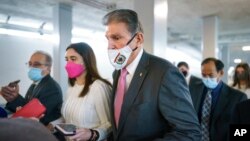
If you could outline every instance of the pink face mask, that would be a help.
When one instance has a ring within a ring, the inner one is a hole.
[[[66,70],[68,74],[69,78],[75,78],[79,76],[85,71],[85,67],[81,64],[77,64],[72,62],[68,62],[65,67]]]

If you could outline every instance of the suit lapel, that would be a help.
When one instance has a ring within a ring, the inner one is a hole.
[[[189,81],[191,82],[189,86],[190,91],[193,102],[194,107],[197,113],[198,113],[199,109],[202,96],[204,88],[204,85],[202,81],[193,81],[195,82]]]
[[[37,86],[35,88],[33,92],[32,98],[37,97],[40,93],[41,95],[41,91],[42,91],[45,86],[46,88],[49,79],[51,78],[50,75],[48,75],[44,77],[41,81],[42,82],[39,82]]]
[[[221,89],[220,95],[218,99],[217,103],[214,109],[214,113],[212,119],[212,124],[213,124],[217,121],[215,120],[213,119],[218,119],[218,118],[223,111],[227,104],[229,99],[230,99],[229,96],[231,95],[228,95],[228,90],[227,86],[223,83],[223,85]]]
[[[148,71],[147,67],[149,62],[149,55],[144,52],[143,53],[142,57],[138,65],[134,75],[127,91],[125,95],[122,107],[121,112],[119,123],[118,132],[119,133],[124,125],[128,115],[137,96],[141,87],[146,76]]]

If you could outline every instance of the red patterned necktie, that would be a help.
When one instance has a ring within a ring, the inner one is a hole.
[[[115,100],[114,105],[115,112],[114,110],[115,117],[116,127],[118,127],[118,126],[120,115],[122,105],[124,96],[125,95],[126,87],[126,78],[127,72],[126,68],[123,68],[121,71],[121,72],[118,83],[117,87]]]

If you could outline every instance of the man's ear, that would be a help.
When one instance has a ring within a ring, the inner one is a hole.
[[[48,65],[45,71],[44,69],[45,73],[44,71],[45,75],[50,74],[51,71],[51,67],[49,66]]]
[[[222,69],[220,72],[221,78],[224,74],[224,71]]]
[[[138,48],[139,47],[143,44],[144,41],[144,37],[143,33],[139,32],[138,32],[136,37],[137,41]]]

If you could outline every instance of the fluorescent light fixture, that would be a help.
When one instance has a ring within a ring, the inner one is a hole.
[[[156,4],[154,8],[154,15],[157,17],[165,19],[167,17],[168,13],[168,5],[166,1],[157,3]]]
[[[35,28],[39,28],[42,22],[40,22],[32,20],[25,20],[21,19],[21,20],[18,18],[12,18],[9,20],[9,24],[17,25],[27,27]]]
[[[50,23],[46,23],[43,28],[44,30],[53,31],[53,25]]]
[[[250,46],[243,46],[242,49],[244,51],[250,51]]]
[[[45,34],[41,35],[37,32],[31,32],[16,30],[1,28],[0,29],[0,34],[2,34],[16,36],[27,38],[36,39],[41,39],[45,40],[49,42],[51,42],[55,44],[57,43],[59,38],[56,36],[52,34]]]
[[[234,63],[241,63],[242,61],[243,60],[236,58],[238,59],[234,59]]]

